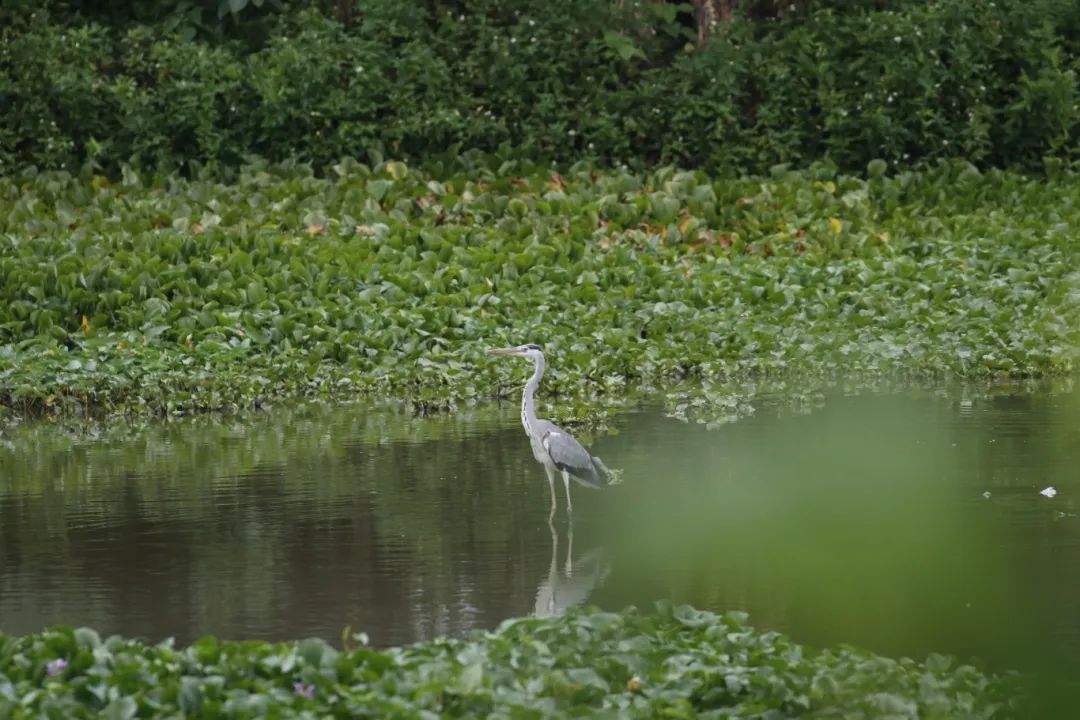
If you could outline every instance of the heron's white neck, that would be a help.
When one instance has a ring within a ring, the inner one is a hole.
[[[522,399],[521,420],[527,434],[531,436],[532,428],[537,422],[534,397],[545,369],[545,361],[542,353],[535,356],[535,366],[533,374],[526,384],[523,393]]]

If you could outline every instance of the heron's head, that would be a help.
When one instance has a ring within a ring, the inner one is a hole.
[[[490,349],[489,353],[494,355],[523,357],[535,361],[538,357],[543,359],[543,353],[541,347],[536,344],[526,344],[512,347]]]

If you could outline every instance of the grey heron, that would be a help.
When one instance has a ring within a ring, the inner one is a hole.
[[[615,473],[609,470],[599,458],[590,454],[571,434],[547,420],[537,418],[535,411],[535,394],[545,370],[545,357],[540,346],[532,343],[513,347],[490,349],[490,353],[495,355],[522,357],[533,361],[535,370],[523,389],[521,411],[521,421],[528,436],[535,459],[543,465],[548,479],[551,496],[551,508],[548,519],[555,517],[556,508],[555,475],[560,472],[565,487],[567,503],[567,513],[572,515],[572,503],[570,495],[570,478],[587,487],[597,488],[612,484]]]

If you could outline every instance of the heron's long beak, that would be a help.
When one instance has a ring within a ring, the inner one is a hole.
[[[507,348],[493,348],[488,350],[488,353],[494,355],[500,355],[504,356],[509,355],[516,355],[517,353],[516,348],[509,347]]]

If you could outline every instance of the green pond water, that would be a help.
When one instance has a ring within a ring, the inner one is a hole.
[[[555,526],[547,524],[548,488],[518,420],[517,402],[431,417],[364,405],[275,409],[245,419],[199,418],[131,430],[115,425],[77,436],[45,423],[8,428],[0,437],[0,630],[19,635],[61,622],[156,640],[171,636],[184,643],[207,633],[230,639],[340,638],[346,626],[383,646],[490,628],[509,617],[554,613],[581,602],[611,609],[669,599],[711,609],[747,610],[755,625],[787,631],[799,642],[820,646],[850,643],[886,654],[925,657],[930,651],[979,657],[995,668],[1074,664],[1080,653],[1080,393],[1059,388],[836,393],[805,414],[765,403],[748,419],[712,428],[677,421],[650,407],[614,417],[611,433],[583,439],[611,466],[624,468],[623,484],[597,491],[575,486],[572,525],[561,503]]]

